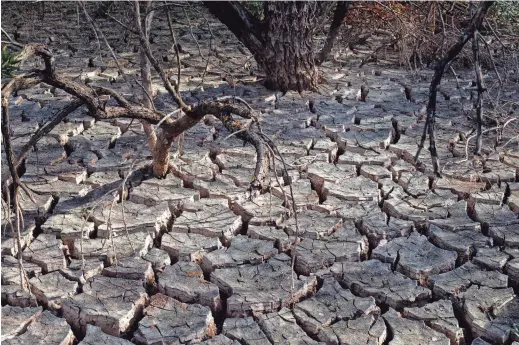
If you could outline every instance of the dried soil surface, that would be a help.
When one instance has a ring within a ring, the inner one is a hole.
[[[496,146],[494,130],[483,135],[483,156],[472,157],[474,139],[468,145],[469,158],[465,157],[466,140],[474,133],[473,70],[458,70],[458,80],[447,74],[438,99],[437,145],[442,166],[442,178],[433,176],[427,146],[415,164],[413,160],[422,131],[431,70],[411,74],[383,59],[358,69],[360,58],[377,45],[374,37],[354,53],[338,42],[334,60],[321,66],[324,82],[319,93],[275,95],[260,84],[262,72],[227,28],[206,14],[212,34],[200,13],[187,11],[193,26],[191,34],[184,11],[172,8],[173,26],[181,47],[181,91],[186,103],[233,94],[247,100],[260,114],[263,131],[274,138],[288,165],[287,175],[271,179],[270,191],[252,201],[247,193],[255,158],[253,149],[232,136],[210,117],[185,133],[181,151],[174,147],[173,172],[161,181],[142,173],[132,175],[128,198],[122,203],[113,203],[113,190],[119,187],[135,159],[135,168],[143,167],[151,158],[141,124],[133,120],[93,121],[81,107],[42,139],[28,158],[21,180],[35,193],[37,205],[23,197],[24,223],[22,238],[24,268],[30,279],[31,293],[20,289],[15,243],[7,226],[2,227],[2,340],[9,344],[199,344],[412,344],[511,344],[519,338],[511,327],[519,322],[519,301],[516,294],[519,281],[519,152],[516,145],[501,146],[518,133],[512,124],[503,131],[501,144]],[[74,3],[41,3],[15,7],[7,3],[2,14],[2,27],[22,42],[45,42],[54,50],[58,73],[89,83],[110,86],[134,101],[140,96],[138,43],[126,31],[105,17],[95,21],[111,44],[125,73],[119,74],[101,39],[99,44],[91,28]],[[42,83],[9,98],[15,155],[34,131],[70,101],[71,97]],[[165,67],[175,76],[177,64],[164,12],[155,14],[151,46]],[[152,81],[158,92],[155,107],[168,113],[176,108],[155,74]],[[504,84],[502,99],[518,102],[517,85]],[[362,86],[370,88],[365,102],[357,100]],[[298,213],[298,228],[290,205],[295,202]],[[7,210],[2,206],[2,225],[7,223]],[[314,100],[315,112],[309,111],[308,100]],[[281,175],[281,163],[276,162],[276,172]],[[2,171],[7,168],[2,150]],[[484,72],[490,83],[494,73]],[[287,193],[291,182],[294,196]]]

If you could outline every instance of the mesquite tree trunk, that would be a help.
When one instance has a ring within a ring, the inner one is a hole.
[[[283,90],[313,90],[317,89],[318,78],[313,47],[313,32],[316,25],[316,3],[310,2],[269,2],[266,7],[265,20],[265,29],[263,35],[264,45],[260,51],[251,51],[258,63],[266,73],[268,88]]]
[[[152,153],[152,167],[153,175],[158,178],[164,177],[167,173],[169,167],[170,157],[170,151],[174,141],[174,138],[168,135],[164,130],[160,130],[160,133],[158,137],[152,124],[145,120],[141,120],[142,125],[145,132],[148,137],[148,146]],[[149,109],[153,109],[153,91],[151,79],[151,65],[144,48],[141,46],[140,55],[140,60],[142,89],[142,105]],[[153,16],[153,12],[146,14],[151,7],[151,2],[145,3],[144,10],[145,14],[141,17],[140,8],[140,3],[136,0],[135,9],[135,20],[137,25],[144,34],[146,40],[149,40],[150,33]]]
[[[263,21],[251,15],[239,2],[208,2],[204,3],[211,13],[230,29],[243,44],[249,49],[258,64],[265,72],[267,78],[265,86],[285,92],[289,90],[316,90],[318,83],[318,73],[317,66],[322,63],[330,51],[348,7],[344,2],[338,2],[332,24],[323,49],[320,53],[316,52],[313,38],[323,19],[325,14],[330,7],[329,3],[317,2],[297,2],[291,1],[265,2],[263,10]]]

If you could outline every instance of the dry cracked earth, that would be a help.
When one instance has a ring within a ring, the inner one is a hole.
[[[422,127],[431,71],[411,74],[402,69],[380,65],[356,68],[360,57],[350,52],[338,52],[338,61],[325,63],[322,70],[326,81],[320,93],[275,95],[258,84],[253,60],[224,26],[209,18],[214,48],[207,70],[182,10],[175,9],[173,27],[181,44],[182,88],[186,102],[224,95],[239,95],[257,109],[265,132],[274,137],[288,167],[285,174],[279,161],[273,169],[268,192],[251,201],[247,192],[255,161],[254,149],[231,136],[210,116],[185,134],[181,152],[174,147],[174,172],[160,181],[137,170],[151,161],[141,124],[122,119],[94,122],[81,107],[43,138],[28,158],[21,179],[34,194],[36,205],[25,196],[20,200],[24,211],[23,250],[24,269],[30,279],[31,293],[20,288],[16,246],[7,222],[7,209],[2,206],[2,341],[6,344],[154,345],[161,344],[343,344],[395,345],[408,344],[511,344],[519,339],[512,327],[519,322],[517,287],[519,280],[519,153],[517,146],[495,147],[495,132],[485,133],[483,157],[465,159],[466,141],[475,126],[466,116],[474,111],[471,102],[472,70],[460,71],[460,89],[450,74],[442,84],[438,105],[438,143],[443,178],[433,177],[427,148],[416,165],[413,161]],[[97,23],[115,50],[126,76],[119,76],[101,41],[101,53],[91,28],[73,3],[47,3],[43,19],[39,5],[26,5],[23,12],[3,4],[2,27],[23,42],[47,42],[54,50],[59,73],[91,83],[112,86],[128,97],[140,95],[138,49],[136,41],[108,19],[97,19]],[[9,100],[15,155],[35,130],[70,100],[69,96],[44,84],[20,92]],[[155,17],[152,46],[167,68],[177,71],[164,12]],[[200,41],[202,55],[208,57],[210,36],[204,18],[190,10],[194,38]],[[154,106],[167,112],[175,108],[155,77],[158,96]],[[126,175],[130,187],[124,202],[114,202],[114,196]],[[503,87],[503,98],[518,101],[517,84]],[[511,125],[503,132],[503,143],[516,135],[518,128]],[[357,99],[362,85],[370,87],[365,103]],[[314,99],[315,109],[310,111],[306,101]],[[291,210],[296,203],[298,226]],[[2,170],[7,169],[2,151]],[[228,83],[230,72],[236,83]]]

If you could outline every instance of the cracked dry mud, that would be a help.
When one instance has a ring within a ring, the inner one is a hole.
[[[277,97],[239,67],[252,59],[238,50],[239,43],[223,25],[210,18],[217,45],[207,73],[195,42],[182,22],[172,23],[185,54],[181,54],[181,90],[187,102],[235,93],[261,112],[260,121],[266,134],[273,135],[289,167],[285,175],[277,163],[278,180],[272,171],[269,191],[252,200],[247,190],[255,163],[254,150],[226,132],[211,116],[185,133],[182,155],[174,151],[173,172],[161,181],[141,173],[129,176],[125,203],[115,202],[107,191],[119,188],[131,165],[142,167],[151,159],[141,124],[129,120],[93,121],[81,107],[38,143],[38,150],[29,155],[22,181],[35,193],[36,204],[23,197],[24,222],[22,233],[22,255],[31,293],[21,290],[13,236],[8,227],[2,227],[2,341],[8,344],[60,345],[143,344],[274,345],[281,344],[372,345],[429,344],[454,345],[515,344],[519,339],[512,327],[519,323],[519,304],[516,293],[519,285],[519,153],[514,145],[492,151],[494,139],[492,131],[482,139],[486,148],[478,166],[472,159],[463,163],[466,137],[474,126],[460,110],[470,108],[472,70],[459,70],[460,88],[449,74],[445,76],[441,89],[453,97],[438,99],[437,144],[444,170],[442,179],[433,176],[426,148],[415,165],[413,160],[424,123],[423,116],[431,73],[423,70],[414,76],[390,66],[372,74],[372,66],[357,67],[359,58],[351,53],[337,53],[350,63],[327,62],[320,68],[332,91],[302,97],[294,91]],[[90,28],[84,19],[46,10],[45,20],[19,24],[20,40],[46,42],[57,52],[58,73],[114,88],[126,96],[141,94],[140,88],[127,81],[138,75],[138,45],[131,37],[127,45],[106,18],[96,19],[126,71],[120,77],[110,57],[96,55],[96,43],[87,38]],[[71,99],[41,83],[9,99],[15,154],[38,127]],[[164,66],[177,70],[164,13],[156,13],[157,33],[152,48],[170,61]],[[155,74],[152,81],[158,92],[156,107],[167,112],[174,108]],[[200,36],[202,54],[210,54],[205,41],[208,37],[203,18],[192,18],[195,35]],[[233,72],[239,80],[233,88],[220,76],[220,68]],[[365,102],[357,101],[356,92],[366,83],[371,90]],[[517,99],[518,87],[505,84],[505,98]],[[502,134],[504,143],[515,135],[518,128],[510,126]],[[407,101],[401,84],[412,85],[413,102]],[[14,27],[8,13],[1,17],[9,33]],[[317,114],[309,111],[306,97],[313,98]],[[94,57],[94,67],[88,67],[88,58]],[[184,14],[173,9],[174,15],[184,19]],[[2,150],[2,171],[7,168]],[[297,209],[297,226],[291,204]],[[2,207],[2,225],[7,216]]]

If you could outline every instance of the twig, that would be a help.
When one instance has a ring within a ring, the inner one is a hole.
[[[176,37],[173,29],[170,14],[168,9],[166,12],[169,30],[173,40],[175,55],[176,53],[177,69],[177,82],[175,86],[175,89],[177,93],[179,92],[181,77],[181,69],[179,51],[180,49],[177,43]]]
[[[20,43],[11,38],[11,36],[2,28],[1,27],[1,32],[6,36],[9,41],[9,43],[17,47],[22,48],[24,47],[23,44]]]
[[[118,61],[116,56],[108,41],[106,37],[101,30],[97,26],[94,20],[91,18],[86,9],[83,2],[80,2],[81,5],[83,9],[85,15],[87,19],[91,24],[93,28],[93,30],[97,38],[97,32],[99,32],[112,57],[112,58],[116,65],[120,74],[120,75],[124,75],[124,72]],[[100,46],[98,41],[98,47],[100,51]]]
[[[477,36],[484,44],[488,53],[490,61],[498,79],[500,87],[501,85],[502,87],[503,82],[498,70],[495,64],[495,62],[491,53],[491,51],[489,45],[480,33],[478,31]]]
[[[519,119],[515,117],[510,119],[503,124],[503,126],[498,126],[487,129],[482,131],[481,134],[496,130],[504,130],[507,125],[516,120],[518,120]],[[461,163],[464,162],[468,160],[468,149],[469,141],[473,138],[477,136],[477,134],[471,135],[473,136],[468,137],[465,146],[465,159],[462,160],[457,163]],[[509,140],[510,142],[513,138]],[[506,146],[505,144],[503,147]]]

